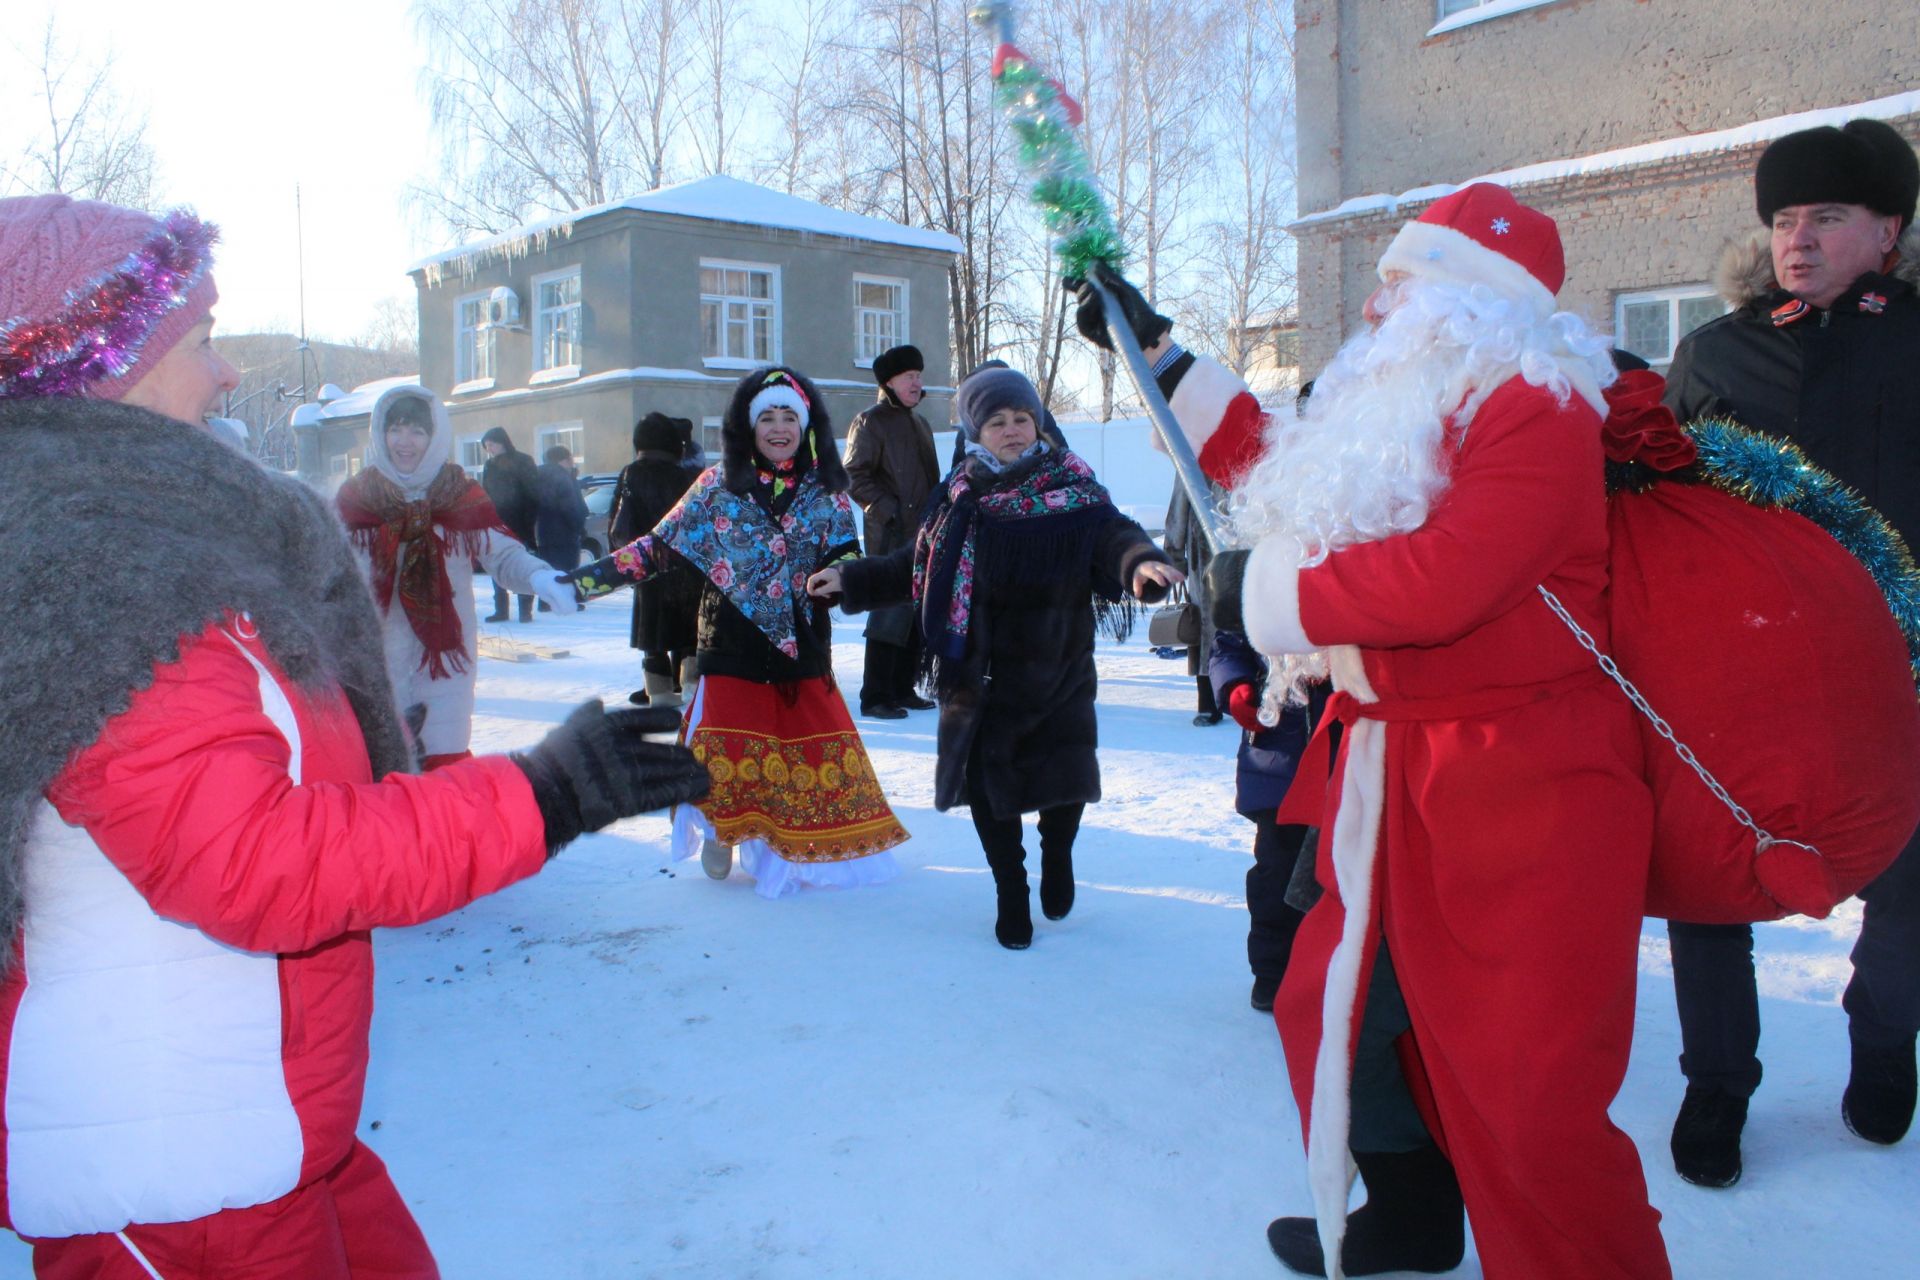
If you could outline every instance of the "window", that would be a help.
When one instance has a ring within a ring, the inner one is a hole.
[[[581,271],[575,268],[570,271],[537,277],[534,282],[536,317],[534,331],[535,341],[534,372],[562,376],[578,375],[581,363]]]
[[[1556,2],[1556,0],[1436,0],[1436,24],[1427,34],[1431,36],[1502,16]]]
[[[578,464],[584,460],[584,425],[580,420],[540,426],[536,432],[536,462],[544,465],[546,452],[552,446],[559,445],[567,448]]]
[[[487,461],[487,455],[480,435],[460,436],[457,441],[457,462],[469,475],[477,477]]]
[[[723,454],[722,435],[723,418],[713,416],[709,416],[702,419],[699,441],[704,455],[703,461],[711,463],[720,460]]]
[[[701,307],[704,361],[708,366],[748,367],[780,361],[779,320],[780,306],[779,271],[773,266],[703,259],[700,268]]]
[[[908,281],[902,279],[856,275],[853,280],[856,354],[855,363],[861,367],[870,367],[877,356],[888,349],[908,341],[907,318]]]
[[[493,331],[485,326],[488,315],[488,294],[475,294],[457,300],[457,311],[455,362],[455,391],[480,390],[491,387],[493,379]]]
[[[1680,340],[1702,324],[1725,313],[1728,308],[1710,287],[1703,284],[1620,295],[1616,302],[1615,346],[1644,358],[1658,370],[1665,371]]]

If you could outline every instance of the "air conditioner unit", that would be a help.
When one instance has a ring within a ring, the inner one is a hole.
[[[488,296],[486,327],[510,328],[518,327],[520,319],[520,303],[517,295],[510,287],[502,285],[492,289]]]

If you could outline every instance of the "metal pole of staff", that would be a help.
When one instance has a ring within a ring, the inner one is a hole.
[[[1173,463],[1177,479],[1186,492],[1191,509],[1211,552],[1218,553],[1231,545],[1213,499],[1212,489],[1158,384],[1137,339],[1112,293],[1091,271],[1086,278],[1101,299],[1108,332],[1129,371],[1148,412],[1154,428]]]

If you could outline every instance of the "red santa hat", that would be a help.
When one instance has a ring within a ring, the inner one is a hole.
[[[1555,298],[1566,277],[1562,244],[1553,218],[1519,203],[1507,189],[1490,183],[1473,183],[1437,201],[1416,220],[1403,227],[1380,260],[1377,270],[1383,279],[1393,270],[1426,280],[1463,287],[1484,285],[1502,296],[1530,303],[1542,317],[1555,312]]]

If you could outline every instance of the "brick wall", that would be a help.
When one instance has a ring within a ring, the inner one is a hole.
[[[1900,0],[1563,0],[1427,37],[1437,14],[1433,0],[1297,0],[1302,213],[1315,212],[1351,196],[1408,189],[1552,158],[1589,154],[1831,105],[1862,101],[1920,87],[1920,3]]]
[[[1563,0],[1431,38],[1433,0],[1296,0],[1302,214],[1328,209],[1346,198],[1464,180],[1479,174],[1734,126],[1787,113],[1871,99],[1919,87],[1920,5],[1911,0],[1846,0],[1815,7],[1793,0]],[[1750,174],[1762,146],[1753,146],[1519,187],[1515,194],[1559,222],[1569,266],[1561,303],[1610,333],[1618,294],[1709,281],[1724,243],[1757,227]],[[1310,377],[1337,349],[1375,283],[1374,266],[1395,231],[1427,206],[1411,201],[1398,209],[1298,227],[1303,372]],[[1920,145],[1920,116],[1893,122]]]

